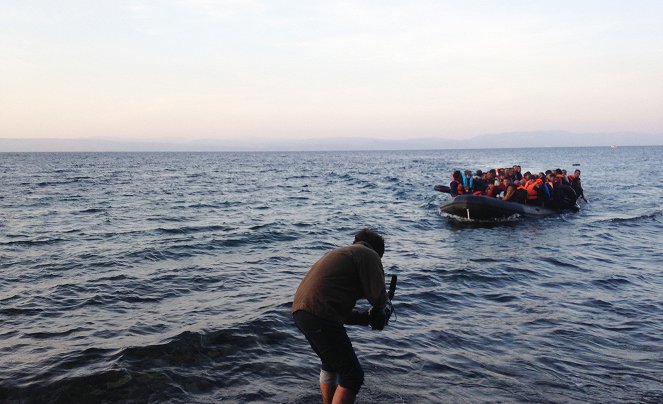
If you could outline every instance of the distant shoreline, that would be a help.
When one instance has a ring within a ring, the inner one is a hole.
[[[663,147],[663,145],[625,145],[623,146],[562,146],[556,147],[552,146],[540,147],[533,146],[523,147],[505,147],[483,148],[451,148],[443,149],[439,148],[433,149],[338,149],[317,150],[315,149],[307,150],[215,150],[210,150],[206,151],[202,150],[51,150],[47,151],[19,150],[14,150],[10,151],[0,150],[0,154],[103,154],[105,153],[112,154],[195,154],[216,153],[220,154],[245,153],[357,153],[364,152],[368,153],[393,152],[415,152],[456,151],[487,150],[515,150],[538,149],[574,149],[611,148],[615,149],[626,148],[659,147]]]
[[[227,140],[205,139],[186,142],[164,141],[132,141],[117,139],[56,139],[52,138],[30,139],[0,138],[0,153],[15,152],[33,153],[38,152],[221,152],[260,152],[373,151],[466,150],[549,148],[612,147],[646,147],[663,146],[663,134],[622,133],[588,134],[549,131],[525,133],[521,132],[492,134],[473,137],[468,139],[422,138],[398,140],[365,137],[361,138],[346,138],[296,139],[255,139]]]

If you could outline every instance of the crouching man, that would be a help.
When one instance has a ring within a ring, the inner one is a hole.
[[[381,258],[384,252],[384,239],[377,233],[368,229],[362,229],[356,235],[352,245],[331,250],[322,256],[309,270],[296,291],[292,308],[293,317],[298,329],[302,332],[321,361],[320,387],[324,403],[352,403],[363,383],[364,374],[343,324],[370,324],[373,329],[382,330],[388,318],[387,295],[385,288],[384,273]],[[366,298],[372,307],[369,312],[361,312],[352,309],[360,298]]]

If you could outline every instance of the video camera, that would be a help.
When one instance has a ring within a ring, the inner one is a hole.
[[[372,329],[382,330],[389,322],[391,316],[395,311],[392,302],[393,296],[394,298],[397,282],[397,275],[392,275],[389,288],[387,294],[387,303],[384,310],[378,311],[371,310],[367,311],[361,311],[353,310],[349,318],[345,322],[345,324],[352,325],[370,325]]]
[[[397,275],[393,274],[391,277],[390,285],[387,293],[388,299],[387,305],[385,309],[386,315],[385,325],[388,325],[391,314],[394,313],[394,307],[392,301],[395,293],[397,282]]]

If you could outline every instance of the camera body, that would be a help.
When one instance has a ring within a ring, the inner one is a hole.
[[[350,316],[346,319],[345,324],[352,325],[370,325],[372,329],[382,330],[389,322],[391,316],[394,312],[394,308],[391,301],[395,293],[397,279],[397,275],[392,275],[390,285],[387,294],[388,297],[387,304],[382,310],[376,310],[373,308],[367,311],[363,311],[353,310]]]

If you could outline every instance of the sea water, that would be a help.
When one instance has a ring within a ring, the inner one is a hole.
[[[354,325],[347,329],[367,376],[358,398],[359,403],[558,402],[663,402],[663,212],[662,147],[623,147],[615,148],[530,148],[526,149],[288,153],[92,153],[0,154],[0,403],[155,402],[191,403],[228,402],[318,402],[319,361],[292,323],[290,307],[294,291],[310,265],[329,249],[349,244],[356,230],[369,226],[385,234],[386,250],[383,261],[387,275],[397,273],[399,281],[394,302],[396,314],[384,332]],[[442,216],[438,208],[450,196],[433,191],[434,184],[448,184],[453,169],[486,169],[516,164],[535,172],[553,168],[580,169],[587,199],[579,212],[538,219],[519,219],[493,224],[472,224]]]

